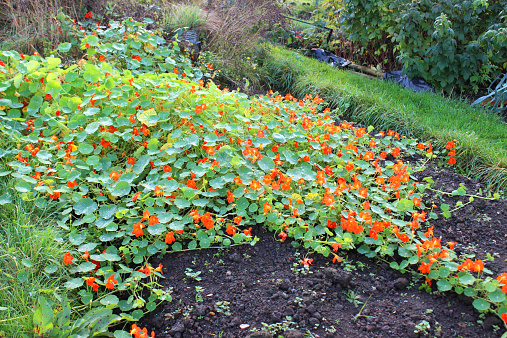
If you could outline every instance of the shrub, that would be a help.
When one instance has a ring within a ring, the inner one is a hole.
[[[389,37],[396,43],[395,50],[400,53],[399,60],[403,64],[404,70],[410,77],[421,77],[446,92],[451,92],[455,89],[462,90],[471,85],[475,92],[498,72],[507,56],[506,1],[469,1],[451,0],[439,1],[425,0],[419,1],[395,0],[373,1],[345,0],[343,8],[334,19],[342,25],[350,40],[360,42],[363,46],[373,40]]]

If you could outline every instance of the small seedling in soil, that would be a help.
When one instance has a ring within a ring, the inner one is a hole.
[[[428,321],[424,320],[423,319],[420,323],[415,326],[414,334],[415,333],[421,333],[425,335],[429,334],[430,327],[430,323]]]
[[[347,298],[348,301],[354,304],[355,308],[356,307],[361,304],[363,304],[364,303],[360,301],[360,297],[356,292],[355,290],[348,290],[346,293],[344,292],[346,294]]]
[[[203,279],[200,277],[201,271],[192,272],[194,271],[190,268],[186,268],[185,275],[187,276],[188,280],[188,281],[195,282],[200,281]]]
[[[218,313],[222,313],[226,316],[230,316],[231,315],[230,308],[230,302],[226,301],[221,301],[216,303]]]
[[[202,291],[203,293],[204,289],[205,288],[198,286],[195,287],[196,291],[196,295],[195,298],[197,302],[203,302]]]

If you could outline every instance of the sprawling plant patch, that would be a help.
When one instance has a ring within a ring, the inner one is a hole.
[[[62,264],[47,271],[68,274],[69,279],[65,286],[77,294],[85,308],[119,309],[119,316],[107,311],[109,322],[121,320],[135,321],[156,307],[158,300],[171,300],[170,291],[157,288],[156,280],[167,273],[162,266],[152,267],[148,258],[166,252],[256,243],[250,229],[263,223],[283,241],[288,237],[314,251],[339,261],[339,250],[357,249],[360,253],[390,261],[392,267],[404,271],[413,268],[426,276],[428,284],[434,279],[440,291],[454,290],[475,298],[474,305],[479,310],[491,310],[506,317],[506,274],[495,279],[487,276],[481,260],[458,259],[451,242],[443,246],[429,228],[424,232],[420,227],[428,216],[420,194],[424,188],[409,177],[414,168],[400,159],[403,154],[414,154],[419,148],[431,153],[431,144],[423,145],[390,131],[373,134],[373,127],[365,129],[346,122],[335,124],[321,99],[308,96],[301,101],[290,96],[268,95],[257,99],[220,89],[212,83],[188,81],[176,67],[170,72],[134,72],[116,69],[109,63],[96,58],[83,59],[80,64],[63,69],[59,59],[22,56],[15,52],[1,52],[0,57],[0,133],[12,140],[11,147],[0,150],[0,156],[8,160],[8,169],[1,174],[10,176],[16,181],[15,190],[42,206],[49,204],[62,211],[58,225],[68,231],[68,239],[74,248],[62,257]],[[44,323],[44,312],[37,312],[34,321]],[[6,192],[1,198],[8,202],[10,192]],[[148,296],[142,292],[146,287],[151,290]],[[47,326],[40,334],[53,329]]]

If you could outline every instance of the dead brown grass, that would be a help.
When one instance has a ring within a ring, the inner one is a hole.
[[[82,6],[82,0],[0,0],[0,35],[0,39],[9,47],[25,53],[32,53],[36,51],[43,55],[45,47],[54,47],[66,39],[65,33],[62,28],[56,17],[60,9],[65,13],[76,17],[78,12]]]

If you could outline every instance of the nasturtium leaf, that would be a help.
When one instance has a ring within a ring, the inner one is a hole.
[[[87,155],[93,152],[94,150],[93,146],[87,143],[81,143],[80,145],[79,143],[78,150],[79,152],[84,155]]]
[[[499,288],[493,292],[489,292],[488,295],[489,299],[493,302],[498,303],[503,302],[506,298],[506,294]]]
[[[20,271],[17,273],[17,277],[20,282],[25,283],[28,279],[28,273],[25,271]]]
[[[20,192],[22,192],[22,193],[31,191],[31,187],[28,183],[21,181],[22,182],[18,182],[15,186],[15,189]]]
[[[412,252],[406,248],[405,247],[400,247],[398,250],[398,254],[399,252],[400,256],[405,257],[410,257],[412,256]]]
[[[266,156],[265,156],[260,160],[258,161],[259,167],[265,172],[269,172],[275,168],[275,165],[272,159]]]
[[[181,251],[182,249],[182,244],[178,242],[175,242],[172,246],[172,250],[177,251]]]
[[[132,338],[132,335],[127,332],[123,330],[116,330],[114,333],[114,338]],[[123,308],[120,304],[120,309],[122,311],[129,311],[132,307],[131,303],[129,307],[124,306]],[[125,301],[121,300],[120,303],[125,302]]]
[[[7,204],[12,202],[12,198],[10,194],[8,193],[4,193],[4,194],[0,196],[0,205],[2,205]]]
[[[399,266],[397,262],[391,262],[390,265],[391,268],[397,270],[399,269]]]
[[[153,235],[159,235],[165,232],[167,227],[166,225],[159,223],[157,224],[156,224],[148,226],[148,232]]]
[[[151,156],[147,155],[142,155],[136,162],[133,166],[133,172],[139,175],[140,174],[143,172],[145,168],[148,164],[151,159]]]
[[[101,255],[105,260],[110,261],[120,261],[121,259],[119,255],[110,253],[102,253]]]
[[[181,209],[187,208],[191,206],[190,202],[188,200],[176,198],[174,201],[175,206]]]
[[[459,278],[460,283],[464,284],[465,285],[469,285],[474,283],[475,281],[475,277],[468,273],[460,277]]]
[[[278,133],[273,133],[272,136],[275,141],[279,143],[285,143],[286,141],[286,139],[282,134]]]
[[[45,272],[49,274],[51,274],[57,271],[58,270],[58,266],[56,264],[53,264],[46,266],[44,269]]]
[[[86,243],[80,246],[79,245],[78,251],[83,252],[88,251],[90,252],[97,247],[98,244],[96,243]]]
[[[238,210],[242,210],[246,209],[249,205],[249,204],[248,200],[244,197],[240,197],[236,202],[236,206]]]
[[[74,289],[79,287],[83,285],[84,283],[84,279],[82,278],[74,278],[64,283],[64,286],[69,289]]]
[[[439,276],[442,278],[446,278],[450,273],[450,269],[447,267],[441,267],[439,270]]]
[[[112,305],[118,305],[119,299],[116,295],[108,295],[100,300],[100,303],[105,306]]]
[[[111,193],[111,195],[118,197],[122,197],[128,195],[130,192],[131,188],[129,183],[125,181],[121,181],[117,182],[113,189]]]
[[[115,233],[105,233],[99,236],[99,240],[103,242],[108,242],[112,240],[117,237],[117,234]]]
[[[474,288],[468,287],[466,289],[465,287],[464,293],[466,296],[470,297],[474,297],[477,295],[477,291]]]
[[[109,219],[113,217],[118,210],[118,208],[116,205],[112,204],[108,205],[102,205],[99,209],[99,214],[102,218],[107,219]]]
[[[192,204],[197,206],[200,207],[204,207],[210,202],[206,199],[196,199],[192,201]]]
[[[78,272],[88,272],[94,270],[96,267],[94,263],[90,262],[84,262],[82,263],[76,267],[75,271]]]
[[[441,291],[448,291],[452,289],[452,285],[446,280],[444,279],[442,279],[437,281],[438,290]]]
[[[96,209],[98,204],[89,198],[82,198],[73,206],[74,210],[77,215],[83,215],[81,214],[87,215],[93,213]]]
[[[81,244],[86,240],[87,234],[85,233],[70,233],[69,236],[69,240],[71,243],[72,244],[76,246]]]
[[[156,306],[157,306],[156,303],[152,302],[148,302],[146,305],[146,309],[149,311],[151,311],[155,310]]]
[[[478,311],[485,311],[489,309],[490,307],[490,303],[484,299],[478,298],[474,300],[472,304]]]

